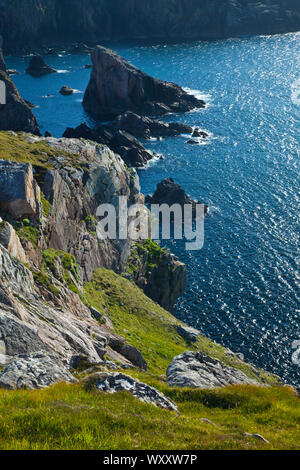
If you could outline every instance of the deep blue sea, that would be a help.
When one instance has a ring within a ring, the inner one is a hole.
[[[207,109],[182,115],[169,116],[165,119],[185,122],[208,131],[210,137],[204,145],[187,145],[187,136],[166,139],[160,142],[146,142],[146,146],[165,156],[165,160],[152,162],[147,170],[139,171],[143,193],[153,192],[157,183],[166,177],[172,177],[194,198],[209,203],[210,213],[205,222],[205,243],[202,251],[186,252],[182,242],[169,242],[169,248],[187,264],[189,275],[188,289],[176,306],[176,315],[202,331],[205,335],[237,352],[242,352],[248,361],[278,374],[288,382],[299,386],[300,366],[292,362],[292,342],[300,339],[299,243],[299,228],[300,70],[300,33],[283,35],[166,45],[110,45],[118,52],[137,66],[155,77],[175,82],[207,100]],[[89,60],[89,56],[73,56],[62,53],[61,57],[47,57],[47,62],[61,73],[34,80],[24,73],[29,57],[7,57],[8,66],[21,72],[14,80],[23,96],[38,106],[35,110],[42,131],[48,130],[60,137],[67,126],[75,126],[88,119],[83,112],[81,101],[91,72],[83,67]],[[70,85],[78,91],[73,97],[62,97],[58,92],[62,85]]]

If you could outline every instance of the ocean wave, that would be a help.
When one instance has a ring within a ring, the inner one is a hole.
[[[198,99],[202,100],[206,102],[206,104],[210,104],[212,101],[212,95],[208,93],[205,93],[201,91],[196,89],[192,89],[187,87],[182,88],[189,94],[194,96]]]

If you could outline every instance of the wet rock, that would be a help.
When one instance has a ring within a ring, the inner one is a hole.
[[[84,43],[80,42],[82,43],[77,43],[72,45],[68,52],[71,54],[88,54],[92,52],[93,48],[91,48]]]
[[[219,361],[206,355],[201,352],[196,353],[187,351],[182,354],[174,358],[167,370],[167,381],[170,386],[209,389],[230,385],[241,384],[247,384],[258,385],[258,382],[250,378],[240,370],[230,367]]]
[[[21,73],[15,69],[7,69],[8,76],[9,75],[18,75]]]
[[[93,68],[90,81],[84,96],[83,105],[87,112],[99,118],[108,118],[117,116],[128,111],[132,111],[142,115],[155,116],[160,116],[172,112],[185,112],[197,108],[204,108],[206,103],[189,94],[177,85],[153,78],[136,68],[114,52],[101,46],[97,46],[92,53]]]
[[[141,401],[165,409],[178,412],[177,405],[168,398],[154,388],[131,377],[121,373],[107,373],[97,373],[87,378],[85,382],[87,388],[95,389],[102,392],[115,393],[125,391],[130,393]]]
[[[183,188],[179,185],[171,178],[167,178],[157,184],[156,190],[153,196],[147,195],[145,200],[146,204],[166,204],[170,206],[170,207],[175,204],[179,204],[182,208],[186,205],[192,205],[193,213],[195,213],[197,204],[203,204],[199,201],[195,201],[190,198],[185,192]],[[204,213],[206,214],[208,211],[208,206],[204,205]]]
[[[74,94],[74,89],[70,88],[72,87],[67,86],[63,86],[60,90],[60,94],[64,96],[68,96]]]
[[[26,73],[34,77],[40,77],[49,74],[56,73],[57,71],[51,67],[47,65],[41,55],[36,55],[31,58],[29,65],[26,70]]]
[[[189,125],[180,123],[166,123],[154,120],[144,116],[140,116],[132,112],[128,112],[120,116],[118,116],[116,120],[110,123],[110,127],[126,131],[138,138],[148,139],[155,136],[156,138],[177,136],[185,133],[189,134],[193,132],[193,129]]]
[[[76,382],[76,380],[62,363],[56,357],[52,358],[46,352],[37,352],[30,355],[21,356],[6,366],[0,374],[0,388],[3,388],[11,390],[20,389],[39,389],[47,387],[58,382]]]
[[[208,136],[208,134],[206,132],[202,131],[198,128],[194,128],[196,129],[193,131],[192,137],[195,138],[207,138]]]
[[[42,210],[40,194],[40,189],[33,177],[32,165],[28,164],[19,164],[4,160],[0,160],[0,207],[4,210],[9,212],[16,219],[27,217],[31,217],[38,220],[42,214]]]
[[[45,131],[44,137],[45,135],[46,139],[48,137],[53,137],[52,133],[48,131]]]

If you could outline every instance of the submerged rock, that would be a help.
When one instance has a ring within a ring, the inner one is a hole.
[[[165,409],[178,412],[177,405],[172,401],[156,389],[127,375],[120,373],[97,373],[85,379],[86,386],[89,388],[94,388],[102,392],[115,393],[125,391],[130,393],[141,401]]]
[[[83,105],[87,112],[99,118],[106,118],[114,117],[128,111],[136,112],[143,115],[154,116],[159,116],[173,112],[186,112],[196,108],[204,108],[206,103],[189,94],[176,84],[167,82],[153,78],[132,65],[124,59],[114,52],[101,46],[97,46],[92,54],[93,68],[90,81],[84,96]]]
[[[57,357],[51,357],[45,352],[37,352],[30,355],[25,355],[17,358],[7,365],[0,374],[0,388],[5,388],[10,390],[21,389],[39,389],[47,387],[58,382],[76,382],[76,380],[71,374],[65,366],[61,363]]]
[[[31,58],[28,68],[26,69],[26,73],[34,77],[40,77],[49,74],[58,72],[56,70],[46,64],[44,60],[41,55],[36,55]]]
[[[186,387],[206,389],[210,389],[218,387],[223,387],[228,385],[247,384],[258,385],[259,383],[253,379],[250,379],[246,374],[239,370],[228,366],[223,363],[200,352],[195,353],[187,351],[182,354],[174,358],[167,370],[167,382],[170,386],[179,387]]]

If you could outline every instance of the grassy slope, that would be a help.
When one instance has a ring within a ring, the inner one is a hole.
[[[173,326],[176,321],[170,314],[158,306],[128,281],[105,269],[101,269],[96,272],[92,281],[85,286],[85,293],[91,303],[111,318],[117,331],[125,336],[142,351],[149,364],[148,373],[133,370],[128,373],[159,389],[177,403],[180,415],[142,403],[127,393],[111,395],[85,390],[81,384],[72,385],[58,384],[48,389],[37,391],[19,391],[13,392],[0,390],[0,449],[192,449],[300,449],[300,400],[292,389],[285,387],[261,387],[239,386],[207,391],[169,388],[165,381],[165,370],[172,357],[187,349],[199,348],[236,366],[251,374],[251,367],[226,356],[223,348],[202,337],[193,348],[186,344],[177,334]],[[262,434],[271,444],[267,444],[253,437],[245,436],[245,432]],[[211,420],[216,426],[203,422],[202,417]],[[272,383],[273,377],[266,374],[265,379]]]
[[[200,449],[300,449],[300,400],[291,389],[279,387],[262,388],[252,387],[230,387],[221,390],[205,391],[172,389],[165,384],[166,367],[174,356],[188,349],[200,349],[232,366],[239,368],[252,377],[257,377],[252,367],[226,354],[223,348],[202,336],[194,346],[187,345],[177,333],[174,324],[179,323],[174,317],[153,302],[128,281],[107,270],[101,269],[96,272],[92,281],[84,286],[88,301],[111,318],[117,332],[124,336],[141,350],[149,365],[149,371],[145,373],[134,371],[128,373],[158,388],[176,402],[181,416],[142,403],[126,393],[111,395],[87,391],[79,384],[73,385],[58,384],[48,389],[39,391],[21,391],[11,392],[0,389],[0,449]],[[51,160],[58,154],[44,143],[29,144],[22,135],[14,136],[0,131],[0,157],[22,162],[29,162],[42,166],[51,167]],[[259,433],[269,440],[270,444],[245,436],[244,432]],[[261,379],[271,384],[277,380],[270,375],[261,373]],[[218,427],[202,422],[200,418],[207,418],[214,422]]]

